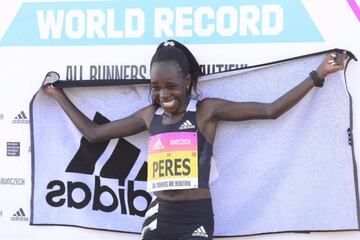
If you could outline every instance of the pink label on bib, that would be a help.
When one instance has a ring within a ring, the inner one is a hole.
[[[163,133],[150,137],[149,146],[148,150],[149,154],[153,154],[165,152],[191,151],[197,151],[197,133],[195,132],[172,132],[168,133]]]

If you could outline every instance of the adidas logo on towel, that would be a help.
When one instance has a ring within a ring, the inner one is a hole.
[[[78,176],[79,181],[74,182],[73,177],[57,179],[51,179],[47,185],[48,189],[45,206],[57,208],[62,207],[68,208],[68,210],[76,208],[76,214],[79,209],[84,209],[84,211],[93,211],[97,213],[102,212],[138,216],[144,216],[152,199],[152,195],[139,187],[136,182],[145,182],[147,177],[147,162],[142,162],[138,157],[142,151],[126,139],[121,138],[95,143],[91,143],[82,137],[77,151],[66,168],[65,173],[82,174]],[[100,125],[111,121],[97,111],[92,121]],[[75,191],[81,191],[85,194],[81,201],[73,197]],[[81,182],[84,174],[93,176],[93,182]],[[111,179],[117,182],[117,186],[108,184],[103,178]],[[145,206],[136,204],[139,198]],[[65,199],[59,202],[58,198]],[[38,207],[40,210],[40,204],[40,200]]]
[[[16,115],[13,121],[12,119],[12,123],[17,124],[28,124],[29,122],[28,118],[27,117],[24,112],[25,111],[21,111],[17,116]]]
[[[196,127],[188,120],[187,120],[178,128],[181,130],[188,129],[192,129]]]
[[[207,239],[208,235],[205,230],[203,226],[201,226],[195,230],[192,234],[192,236],[205,237],[206,237]]]
[[[164,147],[160,139],[157,139],[157,140],[154,145],[153,148],[153,150],[157,150],[165,148]]]

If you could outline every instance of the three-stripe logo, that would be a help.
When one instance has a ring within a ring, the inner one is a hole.
[[[123,138],[116,139],[116,144],[110,144],[110,141],[106,141],[97,143],[90,143],[83,136],[80,141],[80,146],[68,165],[65,171],[69,173],[85,174],[94,176],[95,178],[93,183],[72,180],[64,182],[63,180],[52,180],[47,185],[47,189],[51,190],[45,196],[47,204],[53,207],[65,207],[79,209],[85,208],[90,204],[92,211],[113,212],[119,209],[122,214],[126,214],[140,216],[144,216],[147,208],[151,201],[152,197],[149,193],[142,189],[135,189],[136,186],[135,181],[146,181],[147,175],[147,163],[137,164],[137,167],[133,170],[141,150]],[[94,117],[93,121],[98,124],[104,124],[110,121],[107,118],[97,112]],[[110,186],[106,185],[107,182],[100,178],[116,179],[118,182],[118,187]],[[85,194],[84,198],[80,201],[73,198],[73,192],[79,190]],[[137,176],[131,180],[128,179],[129,173],[138,170]],[[145,206],[140,206],[134,202],[139,198],[145,200]],[[99,160],[102,164],[105,161],[99,173],[96,170]],[[104,196],[110,197],[104,202],[103,203]]]
[[[27,218],[24,211],[21,207],[18,211],[16,211],[11,218],[12,221],[28,221],[28,216]]]
[[[125,181],[136,162],[140,153],[140,149],[135,146],[123,138],[120,138],[110,156],[100,171],[100,177],[115,179],[119,179],[119,185],[124,186]],[[98,143],[89,143],[83,136],[81,139],[79,148],[67,167],[66,172],[89,174],[94,174],[96,164],[107,148],[110,142],[111,141],[106,141]],[[134,181],[146,181],[147,177],[147,162],[144,162]],[[110,121],[107,118],[97,112],[93,120],[96,123],[101,125]]]
[[[204,227],[202,226],[201,226],[195,230],[192,234],[192,236],[195,236],[208,238],[208,234],[206,232]]]
[[[12,121],[13,124],[29,124],[30,121],[29,120],[25,114],[24,111],[22,111],[17,115],[16,115]]]
[[[179,130],[192,129],[196,128],[195,127],[189,120],[187,120],[182,124],[181,125],[179,128]]]

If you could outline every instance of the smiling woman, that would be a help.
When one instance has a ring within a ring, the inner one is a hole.
[[[202,73],[198,62],[189,50],[179,42],[172,40],[160,44],[151,60],[151,91],[152,103],[127,117],[100,125],[92,121],[75,107],[62,90],[55,88],[50,84],[46,84],[42,87],[45,93],[55,98],[65,112],[89,142],[98,142],[133,135],[145,130],[149,131],[148,157],[147,190],[156,196],[148,207],[143,228],[143,239],[213,239],[214,224],[211,195],[209,188],[210,166],[216,129],[219,121],[239,121],[253,119],[275,119],[288,110],[297,103],[314,87],[321,87],[326,76],[343,68],[346,54],[329,54],[314,72],[313,70],[306,79],[272,103],[250,102],[236,102],[215,98],[196,99],[197,93],[196,89],[198,78]]]

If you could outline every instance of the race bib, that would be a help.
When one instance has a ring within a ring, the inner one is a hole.
[[[171,132],[169,133],[163,133],[156,135],[150,137],[148,149],[148,172],[147,189],[149,192],[165,190],[185,189],[196,188],[198,187],[198,153],[197,132]]]

